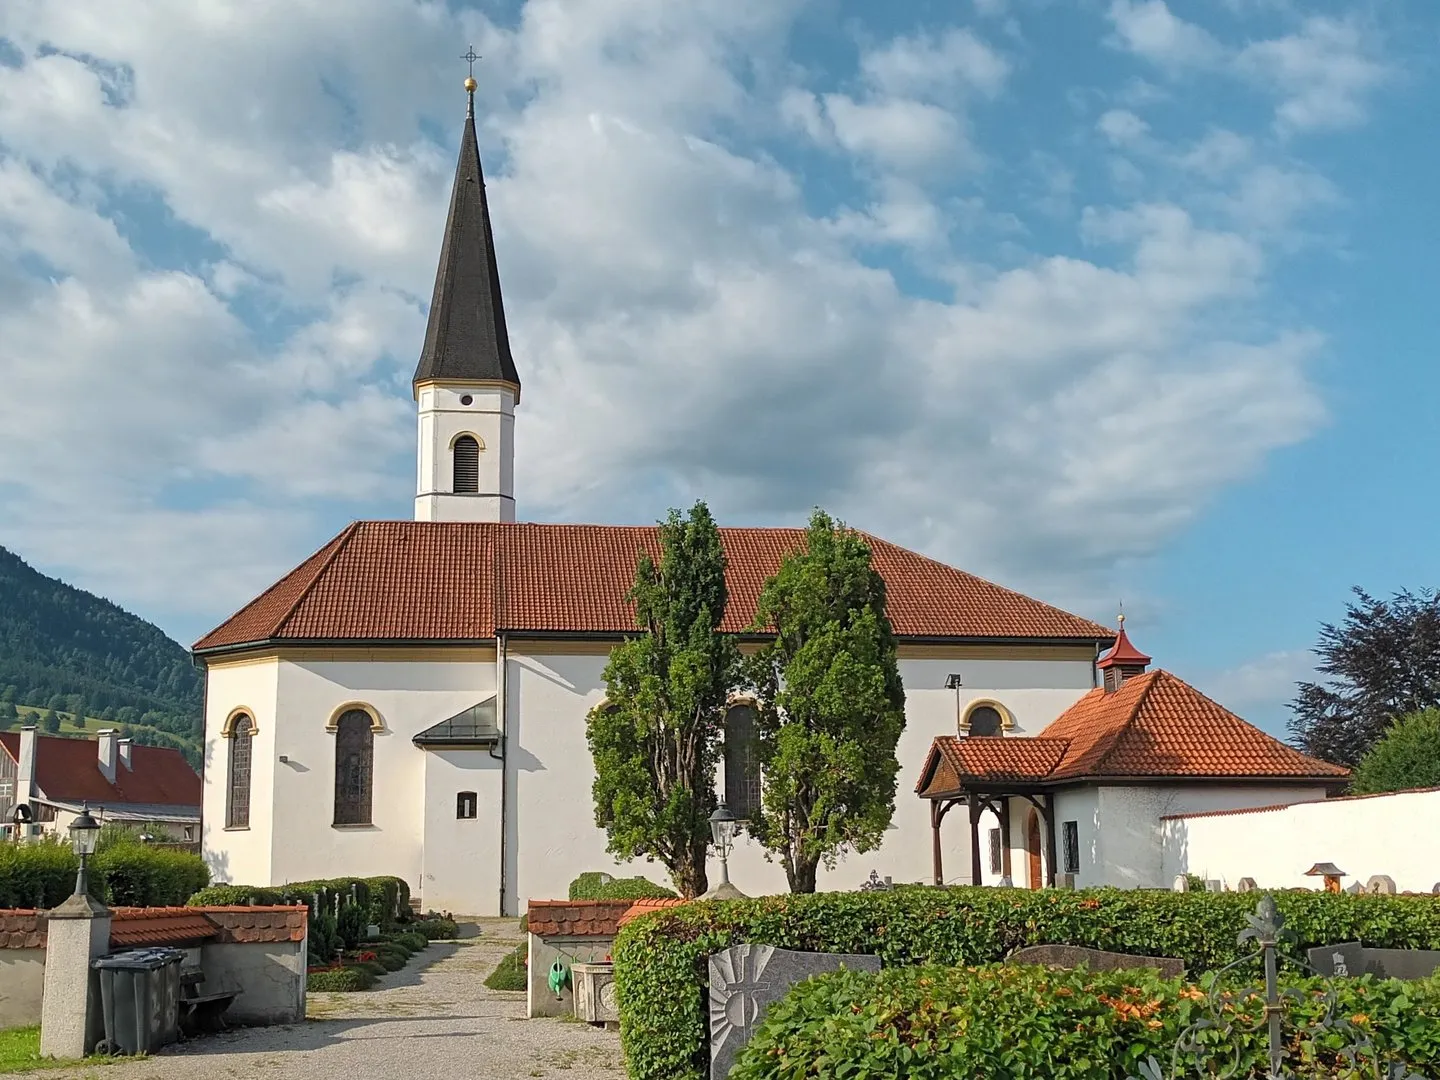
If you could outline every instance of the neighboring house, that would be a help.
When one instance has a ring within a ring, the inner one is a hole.
[[[27,806],[29,820],[45,831],[63,834],[73,818],[87,802],[97,819],[162,827],[177,839],[191,841],[198,838],[202,789],[201,779],[179,750],[135,745],[112,730],[101,730],[96,740],[39,735],[33,726],[0,734],[0,821],[12,831],[19,805]]]
[[[1255,728],[1168,671],[1146,671],[1151,660],[1131,645],[1122,626],[1114,647],[1097,663],[1104,684],[1084,696],[1034,737],[963,735],[936,737],[915,789],[931,808],[933,880],[944,880],[942,823],[955,808],[970,833],[968,880],[1033,888],[1056,884],[1063,874],[1073,886],[1159,887],[1168,885],[1165,820],[1174,815],[1287,804],[1322,799],[1345,788],[1348,770],[1307,756]]]

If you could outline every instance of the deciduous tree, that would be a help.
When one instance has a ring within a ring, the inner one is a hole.
[[[661,556],[658,566],[648,554],[640,554],[629,599],[634,604],[640,633],[614,649],[604,673],[608,702],[590,715],[586,731],[596,773],[593,792],[597,824],[606,830],[608,851],[625,860],[642,856],[660,861],[668,869],[678,893],[689,898],[707,891],[706,864],[719,738],[728,697],[737,680],[738,654],[734,641],[718,631],[727,603],[724,553],[718,529],[705,504],[697,503],[685,517],[674,509],[660,528]]]
[[[842,850],[868,851],[878,846],[893,815],[899,763],[895,751],[904,726],[904,691],[898,668],[896,641],[885,611],[885,583],[871,563],[871,552],[863,537],[817,509],[807,531],[804,551],[787,554],[778,572],[762,589],[754,629],[774,628],[775,638],[746,665],[756,697],[762,776],[761,813],[746,828],[784,866],[792,893],[815,892],[818,865],[832,866]]]
[[[1406,714],[1398,718],[1359,762],[1354,774],[1352,789],[1356,794],[1371,794],[1396,791],[1412,788],[1440,786],[1440,709],[1429,708]]]
[[[1349,604],[1341,624],[1323,624],[1315,651],[1321,659],[1317,669],[1329,678],[1326,682],[1300,683],[1290,723],[1291,734],[1307,753],[1353,768],[1381,737],[1395,718],[1403,714],[1440,706],[1440,597],[1433,591],[1399,591],[1389,600],[1379,600],[1355,587],[1355,601]]]

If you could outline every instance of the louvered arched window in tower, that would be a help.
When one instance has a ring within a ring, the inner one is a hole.
[[[350,709],[340,716],[335,729],[336,751],[334,825],[372,824],[373,733],[371,716],[362,709]]]
[[[470,435],[463,435],[456,439],[453,449],[453,491],[458,494],[473,494],[479,492],[479,444],[476,438]]]

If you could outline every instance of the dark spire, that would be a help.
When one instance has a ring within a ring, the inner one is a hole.
[[[469,101],[424,344],[413,381],[485,380],[512,383],[519,392],[520,380],[510,350],[489,213],[475,131],[473,100],[475,84],[473,78],[465,80]]]

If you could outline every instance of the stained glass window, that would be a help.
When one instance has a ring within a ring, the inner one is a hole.
[[[229,754],[229,778],[226,823],[229,828],[247,828],[249,824],[253,725],[249,716],[241,715],[232,721]]]
[[[759,811],[761,798],[761,774],[754,708],[749,705],[736,705],[729,709],[725,717],[724,734],[725,799],[728,808],[740,820],[748,820]]]
[[[338,825],[370,824],[372,819],[373,734],[371,717],[366,711],[356,709],[345,712],[339,719],[336,729],[336,755],[334,823]]]

